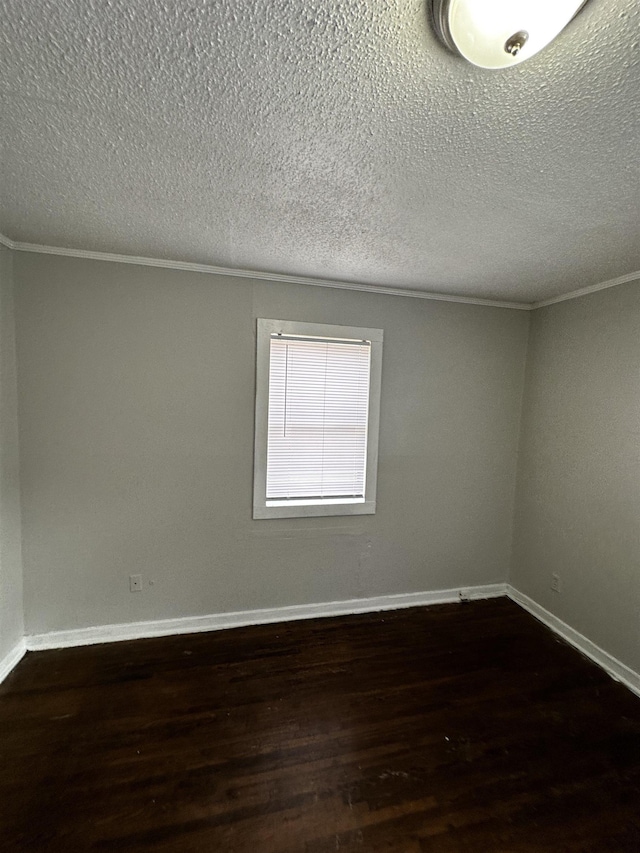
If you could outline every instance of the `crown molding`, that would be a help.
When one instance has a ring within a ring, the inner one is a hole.
[[[16,243],[1,233],[0,234],[0,244],[10,249],[16,249]]]
[[[299,284],[372,293],[475,305],[520,310],[531,310],[529,303],[496,300],[415,290],[407,288],[396,288],[360,283],[298,276],[224,267],[188,262],[115,254],[10,241],[10,248],[18,251],[72,257],[85,259],[172,269],[183,271],[211,274],[289,284]]]
[[[610,280],[585,287],[545,300],[533,302],[530,309],[534,310],[565,301],[578,298],[606,289],[634,281],[640,280],[640,270],[617,277]]]
[[[298,284],[373,293],[378,294],[519,310],[531,311],[561,302],[582,297],[595,292],[640,279],[640,270],[540,301],[528,302],[518,302],[506,300],[497,300],[404,288],[395,288],[379,285],[316,278],[224,267],[188,262],[51,246],[14,241],[0,233],[0,244],[15,251],[35,253],[169,269],[289,284]]]

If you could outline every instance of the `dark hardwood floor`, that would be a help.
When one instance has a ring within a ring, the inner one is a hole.
[[[562,642],[509,600],[494,600],[29,654],[0,688],[0,850],[5,851],[154,851],[158,853],[276,853],[346,851],[381,851],[445,853],[540,851],[640,851],[640,700]]]

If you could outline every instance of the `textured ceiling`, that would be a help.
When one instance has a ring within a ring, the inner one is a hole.
[[[640,269],[640,185],[638,147],[640,123],[640,6],[637,0],[591,0],[558,40],[532,60],[507,71],[483,71],[448,53],[432,35],[422,0],[0,0],[0,130],[2,137],[0,232],[17,241],[484,297],[527,301],[543,299]]]

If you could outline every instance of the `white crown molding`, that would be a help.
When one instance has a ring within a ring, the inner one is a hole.
[[[578,298],[606,289],[634,281],[640,280],[640,270],[617,277],[610,280],[585,287],[545,300],[531,303],[531,309],[534,310],[561,302]]]
[[[520,310],[530,310],[530,303],[495,300],[415,290],[407,288],[396,288],[353,282],[348,282],[240,269],[188,262],[115,254],[10,241],[9,247],[18,251],[72,257],[85,259],[172,269],[190,272],[204,273],[289,284],[298,284],[414,298]]]
[[[0,661],[0,685],[4,680],[20,661],[26,653],[27,649],[26,643],[24,639],[21,639]]]
[[[609,674],[613,679],[622,683],[635,694],[640,696],[640,674],[624,664],[533,600],[509,584],[506,589],[508,597],[528,612]]]
[[[502,597],[506,595],[506,584],[501,583],[465,588],[381,596],[370,598],[290,606],[151,621],[108,625],[28,635],[25,639],[27,650],[40,650],[173,635],[197,633],[238,627],[381,611],[461,601]]]
[[[298,284],[423,299],[527,311],[531,311],[561,302],[578,298],[595,292],[640,279],[640,270],[540,301],[528,302],[518,302],[448,294],[404,288],[396,288],[379,285],[307,277],[223,267],[212,265],[162,259],[42,245],[15,241],[0,233],[0,244],[15,251],[54,255],[84,259],[153,267],[290,284]]]

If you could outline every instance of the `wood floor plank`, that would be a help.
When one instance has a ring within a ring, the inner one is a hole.
[[[331,853],[335,850],[410,853],[573,851],[588,853],[640,851],[640,701],[507,599],[474,602],[28,654],[0,688],[0,835],[3,851],[153,851],[157,853]]]

